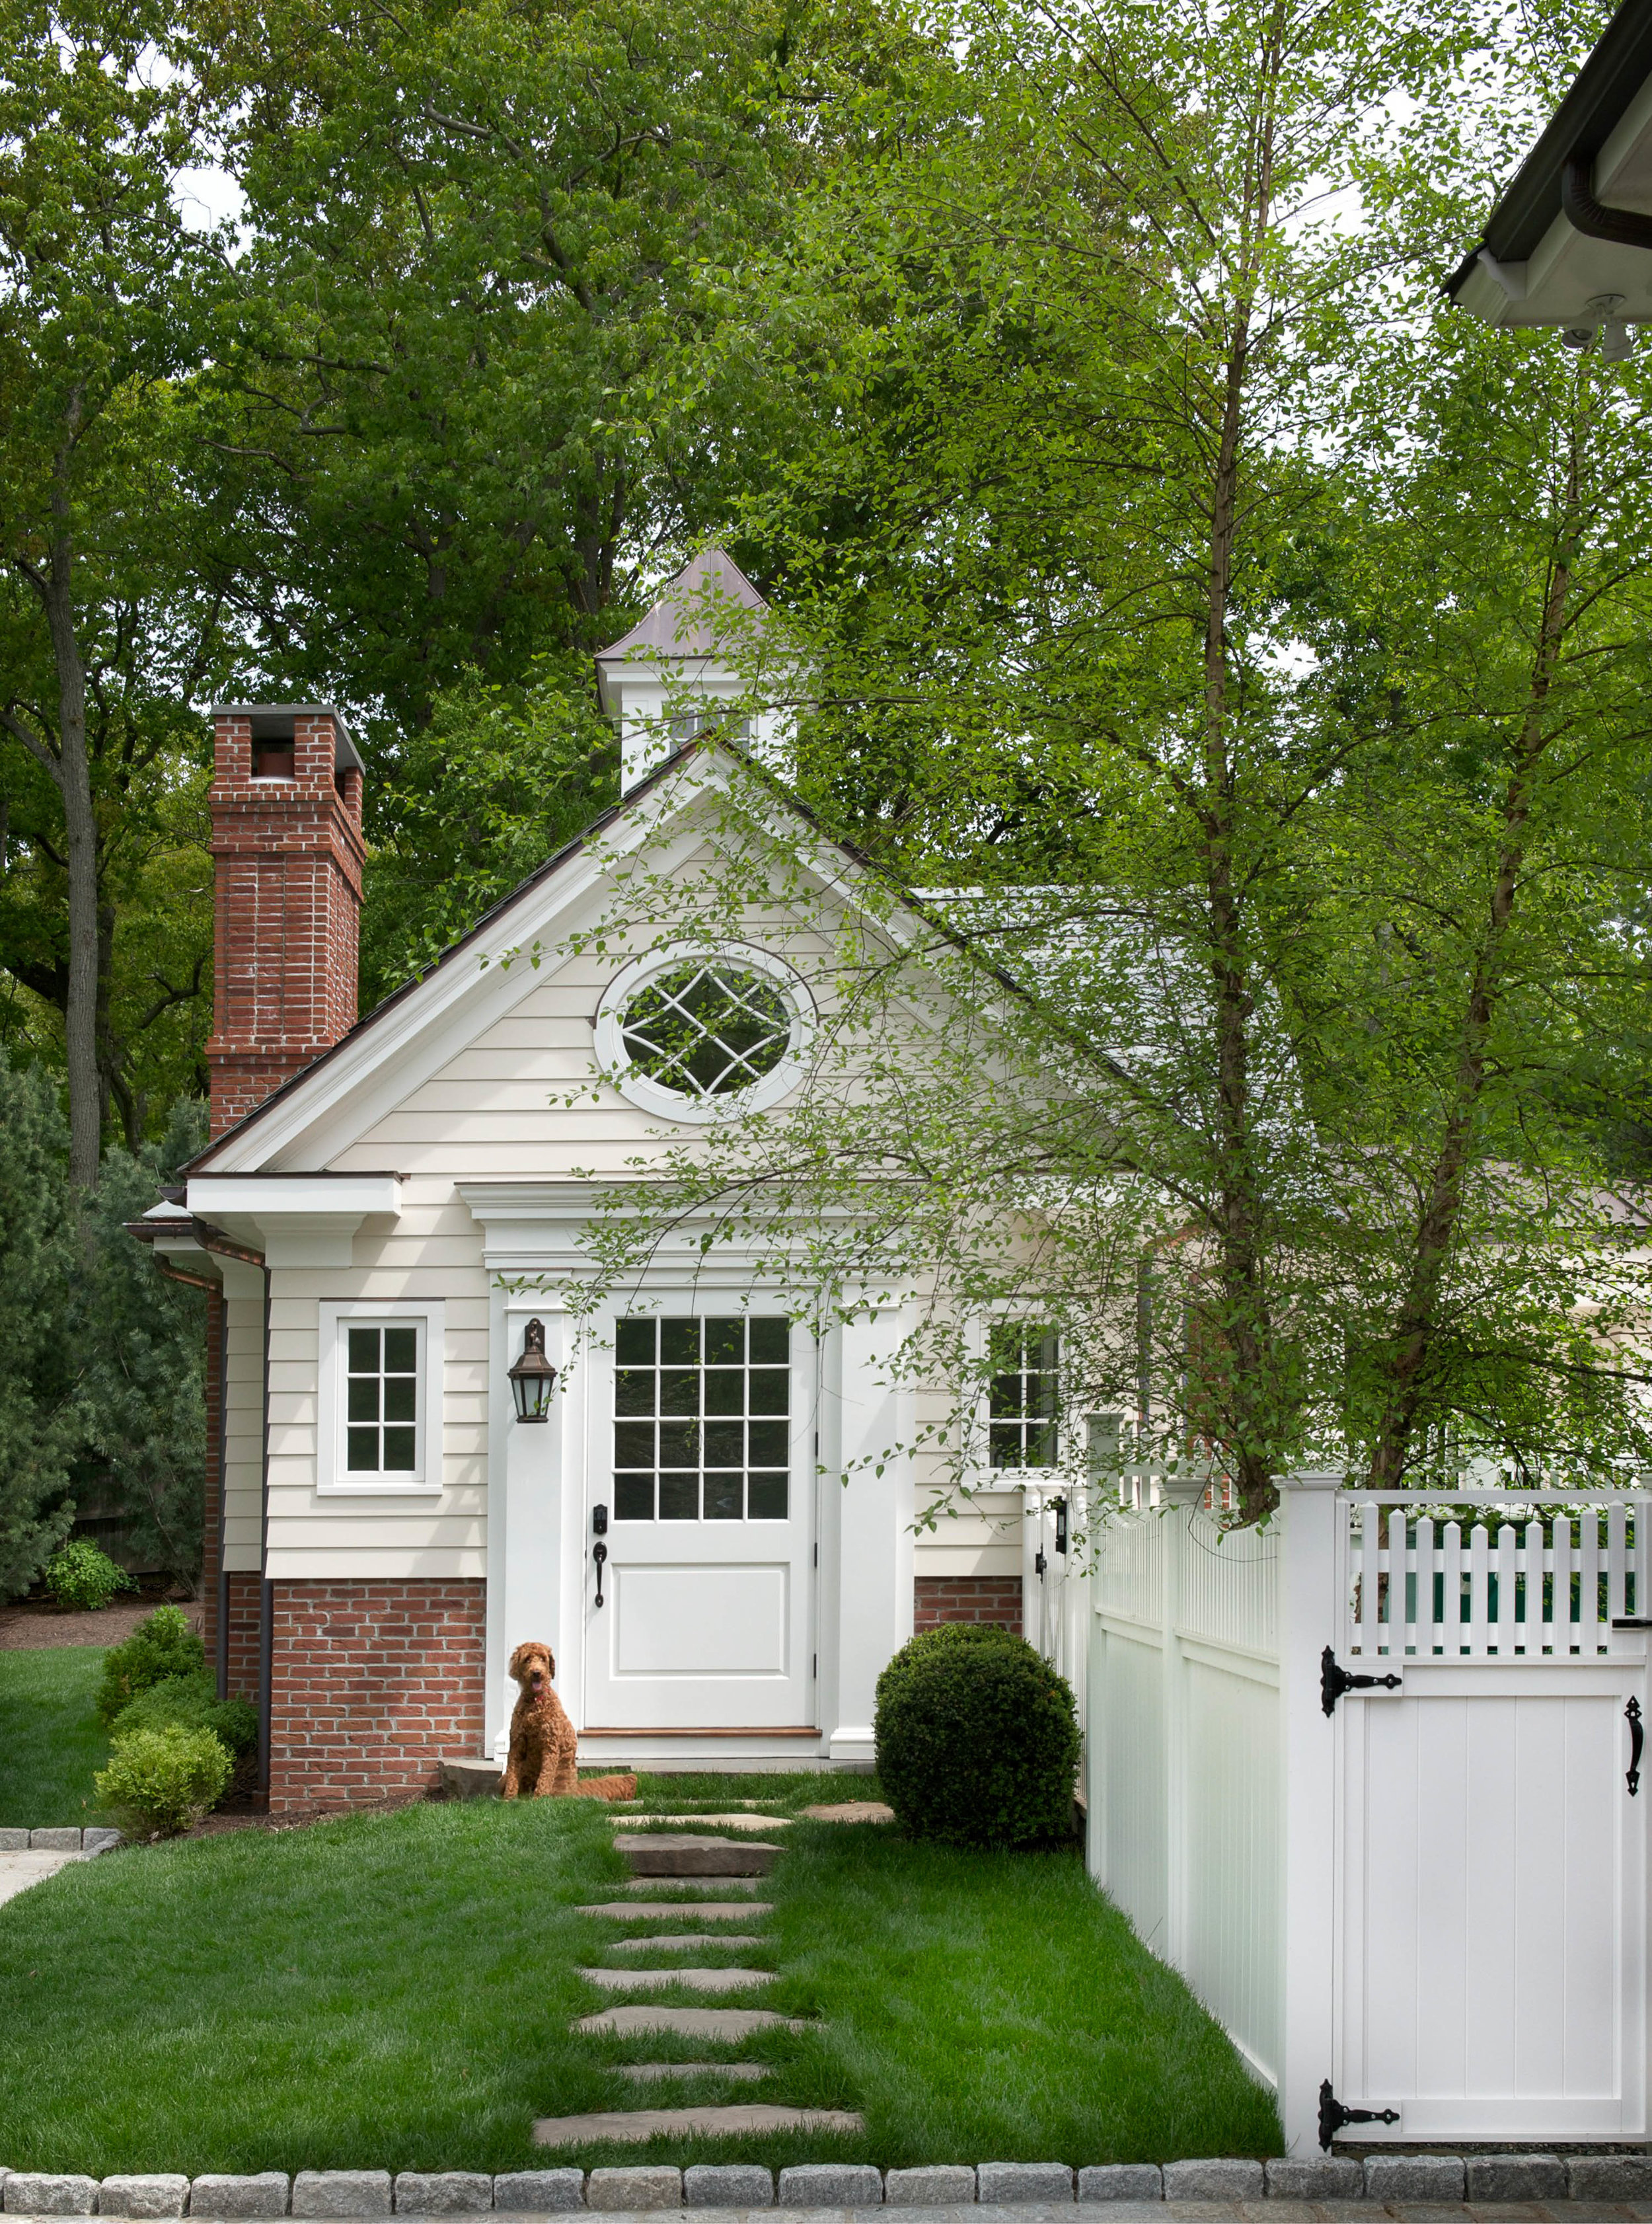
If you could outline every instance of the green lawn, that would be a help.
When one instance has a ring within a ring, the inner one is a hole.
[[[769,2137],[550,2154],[529,2144],[533,2117],[635,2104],[638,2089],[612,2074],[617,2061],[696,2057],[703,2044],[575,2038],[570,2022],[603,2001],[576,1973],[636,1929],[578,1914],[577,1903],[613,1894],[624,1875],[604,1813],[581,1803],[424,1804],[278,1834],[251,1830],[112,1854],[65,1872],[0,1910],[0,1998],[7,2002],[7,2044],[0,2052],[0,2121],[12,2168],[91,2171],[369,2166],[505,2170],[561,2160],[869,2158],[881,2163],[1058,2158],[1070,2163],[1278,2151],[1276,2111],[1178,1979],[1149,1956],[1069,1854],[992,1857],[912,1846],[881,1827],[795,1824],[771,1884],[772,1943],[755,1950],[708,1947],[704,1959],[785,1968],[765,2003],[823,2018],[819,2033],[763,2035],[744,2050],[777,2064],[763,2098],[864,2111],[864,2139]],[[863,1795],[867,1779],[648,1780],[651,1803]],[[722,2082],[672,2088],[682,2103],[731,2097]]]
[[[102,1647],[67,1646],[0,1651],[0,1825],[37,1827],[98,1822],[92,1778],[109,1760],[109,1737],[91,1709],[105,1654]]]

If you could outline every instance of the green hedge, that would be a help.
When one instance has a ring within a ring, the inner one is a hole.
[[[1008,1631],[975,1625],[945,1625],[915,1637],[889,1664],[878,1682],[874,1728],[878,1779],[901,1825],[913,1835],[956,1845],[1020,1847],[1069,1840],[1080,1744],[1074,1700],[1068,1684],[1029,1644]]]

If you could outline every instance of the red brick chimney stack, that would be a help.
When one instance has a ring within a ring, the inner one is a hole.
[[[330,705],[241,704],[216,707],[211,848],[215,862],[215,1020],[206,1052],[211,1072],[211,1134],[216,1138],[348,1031],[356,1018],[358,934],[363,862],[361,761],[340,717]]]

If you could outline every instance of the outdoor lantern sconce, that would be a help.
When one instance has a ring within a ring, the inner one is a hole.
[[[508,1371],[518,1420],[525,1422],[545,1422],[557,1372],[545,1355],[544,1324],[536,1317],[526,1323],[521,1355]]]

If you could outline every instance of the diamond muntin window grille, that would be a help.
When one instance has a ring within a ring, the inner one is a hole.
[[[791,1046],[794,1021],[786,1002],[776,989],[756,974],[715,960],[687,963],[651,980],[631,998],[622,1019],[621,1038],[632,1067],[659,1085],[694,1100],[729,1094],[748,1088],[778,1066]]]

